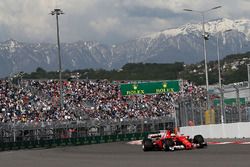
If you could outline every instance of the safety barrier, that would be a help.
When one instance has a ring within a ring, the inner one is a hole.
[[[115,135],[99,136],[92,136],[77,138],[56,139],[44,140],[23,141],[21,142],[10,142],[0,143],[0,151],[15,150],[25,149],[44,148],[50,148],[64,146],[68,146],[87,145],[94,144],[107,143],[114,142],[129,141],[141,139],[148,135],[147,131],[144,133],[122,134]]]
[[[180,129],[180,133],[182,133],[191,137],[192,137],[195,135],[199,134],[203,135],[204,138],[250,138],[250,133],[249,129],[250,125],[250,122],[241,122],[237,123],[221,124],[199,125],[201,126],[191,126],[181,127]]]

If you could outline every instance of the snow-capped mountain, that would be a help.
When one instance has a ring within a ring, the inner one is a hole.
[[[64,70],[68,69],[70,70],[77,69],[92,68],[96,69],[101,68],[107,69],[120,68],[127,63],[147,62],[164,63],[172,63],[178,61],[189,63],[195,63],[204,60],[203,50],[202,26],[200,23],[196,24],[189,24],[191,23],[175,28],[167,29],[163,31],[154,33],[123,43],[111,46],[92,41],[80,41],[73,43],[61,43],[62,66]],[[29,72],[34,71],[37,67],[41,67],[49,71],[58,69],[57,44],[39,43],[30,44],[16,41],[11,39],[7,41],[0,43],[0,77],[6,76],[21,71]],[[250,20],[244,19],[237,20],[223,19],[219,19],[205,23],[205,31],[211,35],[207,43],[207,56],[208,60],[217,60],[217,39],[218,37],[221,58],[229,54],[242,53],[250,50]]]
[[[57,45],[55,44],[41,43],[31,44],[19,42],[11,39],[0,44],[0,77],[5,76],[16,73],[20,71],[31,72],[36,70],[36,68],[41,67],[47,70],[47,71],[58,70],[58,54]],[[97,42],[87,42],[79,41],[74,43],[61,44],[61,48],[62,64],[64,70],[69,69],[96,68],[107,68],[107,63],[110,62],[110,54],[111,56],[110,48]]]

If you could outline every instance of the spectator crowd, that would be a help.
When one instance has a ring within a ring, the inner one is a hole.
[[[196,86],[190,82],[186,81],[182,83],[180,92],[175,92],[151,95],[142,95],[122,96],[119,87],[120,82],[111,83],[107,80],[81,80],[63,81],[63,96],[62,107],[60,107],[60,93],[58,80],[22,80],[18,85],[14,84],[9,80],[0,80],[0,122],[4,123],[11,122],[15,122],[32,123],[46,121],[46,122],[55,121],[63,121],[68,120],[70,121],[86,119],[91,119],[102,120],[115,119],[119,120],[124,119],[151,118],[170,116],[175,112],[174,104],[176,104],[180,98],[191,97],[198,100],[204,100],[205,95],[205,91],[202,87]]]

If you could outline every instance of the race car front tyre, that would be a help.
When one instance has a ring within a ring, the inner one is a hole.
[[[143,151],[152,151],[153,149],[153,143],[151,139],[144,139],[142,142],[142,147]]]
[[[163,142],[163,150],[166,151],[174,151],[174,144],[175,146],[173,139],[169,138],[167,140],[166,138]]]

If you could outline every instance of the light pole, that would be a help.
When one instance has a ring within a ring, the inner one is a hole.
[[[247,68],[248,76],[248,87],[250,90],[250,64],[247,64]]]
[[[248,78],[248,90],[249,92],[248,97],[250,97],[250,64],[247,64],[247,68]],[[249,100],[250,100],[250,99],[249,98]]]
[[[221,71],[220,60],[220,56],[219,41],[219,32],[217,32],[217,52],[218,64],[218,75],[219,79],[218,77],[219,81],[219,88],[222,88],[221,77]],[[223,33],[229,32],[233,30],[231,29],[227,29],[229,30],[225,30]],[[217,31],[217,27],[216,30]]]
[[[219,33],[217,29],[217,25],[216,24],[217,37],[216,35],[217,51],[218,67],[218,78],[219,88],[221,92],[220,102],[221,118],[221,123],[224,123],[224,101],[223,103],[224,97],[221,95],[225,94],[223,93],[222,84],[221,73],[220,58],[219,40]],[[227,29],[229,30],[226,30],[222,33],[225,33],[233,30],[231,29]]]
[[[60,48],[60,44],[59,29],[58,16],[62,14],[64,14],[62,10],[60,9],[55,9],[49,14],[54,15],[56,15],[57,29],[57,38],[58,52],[59,68],[59,75],[60,91],[60,109],[64,108],[63,107],[62,87],[62,70],[61,59]]]
[[[205,31],[205,24],[204,22],[205,18],[205,14],[210,11],[221,8],[223,6],[217,6],[215,7],[214,7],[210,9],[201,11],[189,9],[184,9],[184,11],[193,12],[199,13],[202,17],[202,28],[203,44],[204,57],[205,68],[206,84],[207,97],[206,102],[207,100],[207,110],[209,107],[208,108],[209,103],[208,88],[209,85],[208,78],[207,61],[206,44],[206,40],[210,39],[209,38],[209,36]]]

